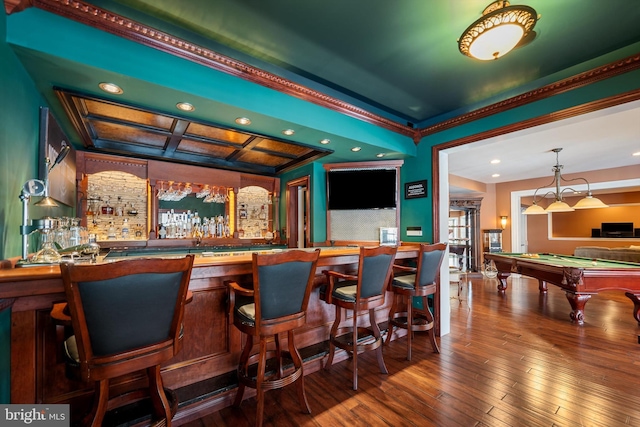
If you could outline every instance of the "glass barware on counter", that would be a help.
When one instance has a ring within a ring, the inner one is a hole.
[[[55,263],[60,262],[62,257],[55,247],[54,238],[53,234],[52,229],[47,228],[40,230],[41,240],[41,246],[40,250],[35,253],[30,262],[37,263]]]

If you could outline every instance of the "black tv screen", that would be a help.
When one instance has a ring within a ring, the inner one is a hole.
[[[602,223],[601,228],[602,234],[606,237],[633,237],[634,231],[634,226],[632,222],[618,222],[616,223]]]
[[[341,170],[329,171],[327,179],[328,205],[329,210],[385,209],[396,208],[396,169],[368,169],[366,170]]]

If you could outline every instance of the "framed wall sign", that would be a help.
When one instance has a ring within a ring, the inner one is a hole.
[[[406,183],[405,184],[405,199],[422,198],[427,196],[427,180],[422,180]]]
[[[48,177],[49,181],[49,196],[59,202],[72,207],[75,206],[76,192],[76,174],[75,151],[70,142],[53,116],[48,108],[41,106],[40,113],[40,133],[39,137],[40,147],[39,178],[44,180],[46,176],[46,165],[45,158],[49,159],[51,167],[61,151],[66,146],[71,147],[69,152],[60,163],[51,169]]]

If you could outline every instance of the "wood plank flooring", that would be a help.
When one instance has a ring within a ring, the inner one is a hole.
[[[380,374],[374,353],[359,355],[359,391],[351,390],[351,360],[343,361],[326,370],[321,370],[305,377],[306,390],[313,414],[302,413],[293,387],[266,392],[265,426],[586,426],[640,426],[640,347],[637,336],[640,330],[632,315],[633,303],[620,292],[610,292],[594,295],[586,305],[584,326],[571,323],[569,316],[570,307],[563,291],[550,284],[547,295],[539,295],[537,281],[524,278],[509,278],[509,288],[504,295],[496,291],[496,280],[475,278],[464,283],[460,299],[456,298],[458,288],[451,286],[451,333],[439,339],[441,354],[433,353],[426,337],[417,332],[411,362],[406,361],[406,338],[399,339],[383,349],[389,375]],[[214,426],[242,427],[254,425],[256,400],[251,398],[244,401],[239,409],[231,407],[182,425],[189,427]]]

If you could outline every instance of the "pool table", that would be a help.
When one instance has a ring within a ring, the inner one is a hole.
[[[547,292],[547,282],[564,289],[572,310],[570,316],[572,320],[580,324],[584,324],[584,311],[585,305],[592,295],[602,291],[613,290],[625,291],[625,295],[634,303],[633,317],[640,323],[640,264],[599,259],[584,258],[572,256],[547,253],[535,254],[509,253],[484,253],[485,262],[493,261],[498,271],[498,290],[504,292],[507,288],[507,278],[512,272],[538,279],[540,292]]]

